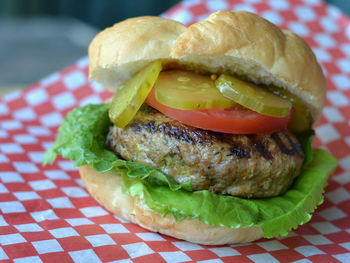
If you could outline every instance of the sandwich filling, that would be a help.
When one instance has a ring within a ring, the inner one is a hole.
[[[107,147],[125,159],[152,166],[159,169],[166,174],[172,177],[179,183],[191,182],[193,190],[207,190],[217,193],[249,198],[255,198],[276,196],[286,191],[290,186],[294,178],[300,174],[304,156],[302,149],[296,137],[288,131],[281,131],[270,134],[254,134],[247,135],[222,133],[204,130],[188,126],[166,116],[154,109],[144,104],[137,113],[129,125],[123,128],[111,126],[107,139]]]
[[[291,108],[295,101],[293,95],[282,93],[274,94],[267,89],[225,74],[218,76],[214,74],[210,76],[183,70],[170,70],[162,71],[161,61],[154,61],[137,73],[114,95],[109,112],[109,117],[114,124],[110,130],[107,141],[108,148],[125,159],[154,167],[159,169],[180,184],[190,182],[193,190],[208,190],[215,193],[247,198],[257,198],[277,196],[285,192],[300,173],[304,158],[304,154],[296,137],[286,129],[292,117]],[[296,111],[301,111],[298,106]]]
[[[288,191],[281,195],[274,197],[259,199],[249,199],[217,194],[207,190],[192,191],[190,184],[178,184],[173,178],[154,168],[135,162],[123,160],[105,147],[106,139],[111,123],[108,116],[109,105],[100,105],[88,105],[74,109],[67,115],[58,131],[58,135],[52,148],[44,154],[44,164],[53,163],[58,154],[73,161],[75,166],[89,165],[99,172],[112,171],[115,176],[121,176],[121,189],[125,194],[142,199],[148,207],[163,216],[171,215],[178,221],[188,218],[196,219],[206,224],[234,228],[257,226],[262,228],[264,237],[273,237],[287,234],[289,230],[310,220],[312,211],[323,201],[323,190],[329,174],[335,169],[336,161],[331,155],[324,150],[311,150],[311,138],[309,133],[298,137],[302,145],[305,157],[301,173],[294,181]]]

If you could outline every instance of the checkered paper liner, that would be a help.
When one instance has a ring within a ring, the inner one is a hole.
[[[350,20],[337,9],[315,0],[265,1],[260,0],[230,1],[202,1],[194,0],[182,2],[163,15],[189,24],[202,19],[210,13],[220,9],[254,11],[283,28],[290,29],[302,36],[311,46],[322,65],[328,81],[327,105],[317,127],[316,145],[328,149],[339,161],[339,166],[329,181],[329,185],[326,189],[326,200],[316,211],[311,221],[285,237],[229,246],[207,246],[193,244],[148,231],[112,215],[89,196],[84,187],[76,169],[71,162],[60,158],[51,166],[42,167],[43,152],[51,146],[58,127],[66,113],[74,107],[91,103],[100,103],[111,95],[97,84],[87,82],[87,58],[83,58],[68,68],[51,75],[21,92],[14,92],[3,97],[0,102],[0,262],[185,262],[190,261],[213,262],[350,262],[350,71]]]

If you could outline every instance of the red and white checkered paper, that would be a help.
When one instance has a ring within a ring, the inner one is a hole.
[[[323,116],[317,126],[316,145],[327,148],[339,161],[339,166],[329,181],[329,185],[326,189],[326,200],[317,210],[309,223],[292,232],[286,237],[268,240],[262,239],[255,242],[229,246],[211,246],[197,245],[147,231],[112,215],[87,194],[76,170],[70,161],[59,159],[51,166],[42,167],[41,163],[44,151],[52,145],[58,127],[66,113],[74,107],[90,103],[99,103],[111,95],[95,83],[90,84],[87,79],[87,58],[83,59],[66,69],[51,75],[21,92],[15,92],[3,97],[0,101],[0,262],[9,262],[184,262],[189,261],[212,262],[350,262],[350,71],[350,19],[335,8],[324,4],[317,0],[266,0],[205,1],[193,0],[182,2],[163,15],[189,24],[202,19],[212,12],[221,9],[254,11],[283,28],[288,28],[302,36],[312,47],[322,65],[327,77],[329,90]]]

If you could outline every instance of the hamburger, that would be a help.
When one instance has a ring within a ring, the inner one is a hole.
[[[89,77],[115,92],[113,98],[105,104],[84,106],[70,111],[59,129],[55,145],[45,154],[44,163],[52,163],[58,155],[73,160],[90,194],[108,210],[123,218],[150,230],[197,243],[217,245],[252,241],[264,237],[268,238],[286,235],[289,231],[310,220],[311,214],[323,200],[322,196],[328,176],[336,166],[335,159],[325,151],[312,149],[312,126],[321,113],[324,104],[326,87],[322,71],[312,51],[302,39],[290,31],[283,31],[257,15],[247,12],[218,11],[204,20],[187,27],[180,23],[160,17],[139,17],[126,20],[104,30],[95,37],[89,47]]]

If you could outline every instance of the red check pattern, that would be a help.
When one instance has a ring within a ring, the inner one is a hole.
[[[3,97],[0,102],[0,262],[185,262],[189,261],[212,262],[350,262],[350,75],[350,19],[335,8],[324,4],[317,0],[252,0],[208,1],[192,0],[182,2],[163,15],[190,24],[203,18],[212,12],[220,9],[239,10],[249,10],[259,14],[283,28],[291,29],[300,35],[311,45],[323,67],[327,77],[329,89],[325,110],[317,126],[316,145],[327,148],[339,161],[339,165],[326,190],[326,200],[317,210],[309,223],[292,232],[286,237],[230,246],[205,246],[193,244],[150,232],[110,214],[87,194],[77,172],[69,160],[58,159],[53,166],[42,167],[41,163],[44,151],[52,145],[58,127],[66,113],[74,107],[90,103],[99,103],[111,95],[95,83],[87,83],[87,58],[82,59],[72,66],[51,75],[21,92],[15,92]]]

